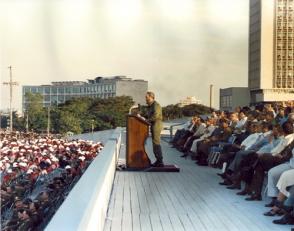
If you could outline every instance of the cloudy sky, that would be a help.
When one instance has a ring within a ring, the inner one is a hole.
[[[48,84],[52,81],[83,80],[100,76],[125,75],[132,78],[138,78],[148,80],[150,90],[155,91],[158,101],[163,105],[175,103],[187,96],[195,96],[205,104],[209,104],[209,85],[214,83],[215,89],[214,106],[218,107],[219,88],[234,86],[247,86],[248,28],[249,0],[49,0],[0,0],[0,78],[1,82],[0,109],[8,109],[9,101],[9,88],[1,83],[9,80],[8,66],[13,66],[13,79],[20,84],[14,88],[13,107],[21,110],[21,85],[31,85]]]

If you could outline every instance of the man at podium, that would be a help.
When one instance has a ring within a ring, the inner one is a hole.
[[[156,160],[152,165],[152,166],[157,167],[164,167],[161,147],[160,142],[161,141],[160,137],[163,126],[162,123],[162,109],[159,103],[155,101],[155,95],[153,92],[149,91],[146,93],[145,100],[146,98],[146,103],[148,106],[147,120],[151,125],[151,133],[152,137],[153,151],[156,158]]]

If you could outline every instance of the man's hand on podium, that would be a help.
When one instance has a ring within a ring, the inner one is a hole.
[[[139,114],[137,114],[137,117],[141,118],[142,120],[146,121],[146,118],[145,118]]]

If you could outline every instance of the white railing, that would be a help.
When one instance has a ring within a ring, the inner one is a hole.
[[[111,194],[114,177],[115,176],[116,164],[119,152],[121,141],[121,129],[117,128],[113,133],[106,143],[104,148],[91,164],[81,178],[74,187],[47,226],[45,230],[50,231],[62,230],[63,231],[90,231],[94,230],[101,231],[103,230],[110,196]]]

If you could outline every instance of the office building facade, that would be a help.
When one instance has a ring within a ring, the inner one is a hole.
[[[23,86],[22,92],[23,106],[23,110],[25,110],[27,103],[28,103],[25,96],[27,92],[36,93],[40,93],[43,97],[43,106],[46,107],[53,105],[61,104],[72,98],[79,97],[83,97],[100,98],[104,99],[117,96],[131,96],[136,103],[143,104],[145,103],[145,93],[148,89],[148,82],[144,80],[134,80],[130,78],[123,76],[105,77],[97,77],[94,79],[88,80],[88,82],[80,81],[72,81],[54,82],[50,85],[30,86]]]
[[[251,103],[255,104],[261,102],[284,101],[294,99],[294,9],[294,0],[250,0],[249,44],[249,84]]]

